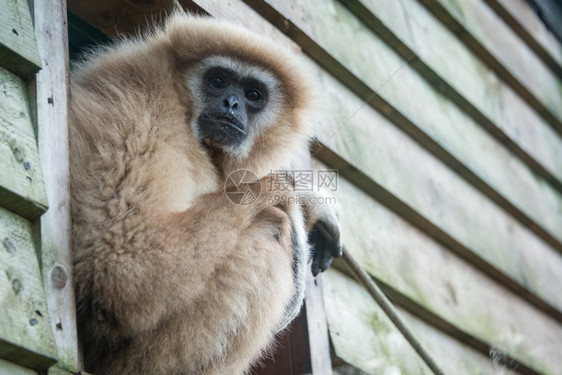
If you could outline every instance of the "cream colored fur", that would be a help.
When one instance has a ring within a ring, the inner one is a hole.
[[[70,132],[74,265],[79,331],[88,371],[99,375],[154,374],[178,375],[182,374],[235,375],[244,373],[269,346],[276,332],[295,316],[302,301],[302,279],[309,256],[301,208],[295,206],[275,207],[268,205],[267,174],[272,170],[290,168],[294,152],[305,147],[312,131],[309,120],[312,92],[298,59],[266,41],[246,31],[216,20],[177,14],[162,28],[146,36],[101,49],[90,56],[74,71],[71,82]],[[254,67],[279,83],[280,110],[270,112],[269,123],[254,134],[246,151],[240,154],[211,155],[201,144],[191,128],[198,107],[189,87],[190,76],[202,61],[213,56],[247,68]],[[249,169],[261,178],[262,194],[256,203],[245,206],[232,204],[224,193],[224,178],[239,168]],[[292,232],[296,233],[296,249],[291,238]]]

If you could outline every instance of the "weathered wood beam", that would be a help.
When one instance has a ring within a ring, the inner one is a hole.
[[[44,371],[57,361],[57,350],[51,329],[49,314],[46,303],[36,251],[33,227],[29,221],[0,207],[0,275],[0,300],[2,300],[2,312],[0,316],[0,357],[21,366],[39,371]]]
[[[508,84],[542,116],[558,133],[562,134],[562,98],[560,94],[560,81],[507,26],[503,24],[488,6],[479,0],[418,0],[461,40],[483,60]]]
[[[42,263],[42,272],[52,329],[54,333],[60,359],[64,365],[80,369],[77,338],[72,266],[69,169],[68,132],[68,114],[67,110],[69,93],[68,48],[66,10],[66,1],[34,0],[35,25],[39,51],[42,59],[43,68],[37,75],[35,80],[36,94],[36,119],[37,123],[39,152],[44,173],[45,185],[50,206],[49,210],[41,217],[39,222],[41,241],[40,255]]]
[[[415,0],[406,0],[388,3],[377,0],[339,0],[345,5],[368,27],[390,46],[405,60],[414,60],[410,66],[428,81],[437,91],[454,103],[536,173],[558,190],[562,191],[562,140],[558,134],[526,103],[506,84],[496,78],[495,73],[465,46],[446,28]],[[442,139],[447,139],[447,134],[435,134]],[[448,48],[435,48],[436,45],[446,45]],[[506,188],[500,185],[500,191]]]
[[[466,262],[450,254],[447,249],[371,198],[344,179],[340,177],[336,197],[342,208],[341,214],[344,238],[347,250],[373,277],[392,301],[420,319],[487,356],[491,348],[501,348],[506,356],[535,371],[561,366],[562,362],[555,348],[562,348],[562,327],[559,322],[534,308],[518,295],[506,289]],[[350,274],[345,264],[339,261],[334,264],[336,268]]]
[[[350,278],[335,270],[329,270],[324,277],[326,306],[331,338],[337,355],[356,367],[372,374],[396,373],[411,374],[428,374],[432,373],[419,358],[398,331],[361,286]],[[479,373],[497,373],[505,367],[500,363],[494,362],[477,352],[429,326],[398,308],[401,316],[407,323],[416,336],[435,357],[440,366],[446,374],[471,375]]]
[[[22,78],[27,79],[40,69],[41,65],[35,39],[34,29],[30,11],[27,0],[0,0],[0,42],[0,65],[8,69]]]
[[[525,0],[484,0],[502,19],[544,62],[555,74],[562,78],[562,47],[556,38],[548,29],[537,15]]]
[[[0,169],[0,197],[2,206],[28,219],[35,219],[47,210],[47,200],[41,166],[39,159],[35,137],[25,84],[20,78],[0,66],[0,134],[0,161],[2,165]]]
[[[306,311],[305,309],[308,334],[308,345],[310,354],[311,368],[312,375],[332,375],[332,368],[328,330],[323,293],[323,287],[322,274],[315,278],[309,272],[306,282]]]

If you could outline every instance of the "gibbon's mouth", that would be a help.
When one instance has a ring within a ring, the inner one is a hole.
[[[248,135],[243,121],[242,121],[234,114],[226,112],[214,112],[210,113],[203,113],[199,118],[198,124],[199,130],[199,138],[208,146],[235,146],[241,144]]]
[[[229,130],[233,130],[241,133],[245,135],[246,131],[244,126],[240,120],[233,114],[226,112],[221,113],[216,113],[205,116],[209,120],[219,124],[228,126]]]

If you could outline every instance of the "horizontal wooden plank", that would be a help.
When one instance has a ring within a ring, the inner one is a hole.
[[[80,370],[73,365],[69,365],[69,364],[65,362],[59,361],[54,365],[50,367],[47,373],[47,375],[89,375],[89,374],[85,372]]]
[[[39,160],[35,136],[30,116],[26,90],[23,81],[18,77],[4,69],[0,67],[0,161],[2,165],[0,169],[0,205],[30,219],[36,218],[46,210],[47,203],[41,167]]]
[[[0,34],[0,65],[21,77],[26,78],[32,75],[40,69],[41,64],[35,39],[35,35],[28,0],[0,0]]]
[[[554,373],[556,368],[562,368],[562,359],[558,354],[562,349],[562,325],[531,306],[514,293],[505,289],[469,264],[453,255],[445,248],[340,177],[336,197],[341,209],[343,236],[347,250],[372,276],[392,289],[391,297],[400,295],[399,303],[406,309],[446,331],[478,350],[487,354],[490,349],[500,350],[539,372]]]
[[[340,359],[339,360],[343,363],[336,366],[334,366],[332,373],[334,375],[371,375],[355,367],[348,364],[344,361]]]
[[[542,21],[525,0],[484,0],[513,31],[539,56],[550,69],[560,77],[562,77],[562,47],[556,38],[548,29]]]
[[[325,285],[324,292],[330,335],[337,355],[350,364],[371,374],[431,374],[431,372],[419,358],[405,340],[363,288],[352,279],[335,270],[329,270],[322,276]],[[406,317],[402,312],[419,341],[429,350],[433,351],[436,361],[446,374],[495,374],[499,369],[485,357],[410,316]]]
[[[368,180],[365,187],[370,193],[393,202],[393,209],[430,233],[446,245],[484,268],[511,288],[535,293],[550,304],[557,307],[558,311],[547,310],[559,317],[562,300],[554,288],[546,292],[553,281],[559,279],[557,268],[562,266],[560,256],[542,241],[462,180],[371,108],[330,76],[315,68],[316,78],[328,102],[338,104],[324,107],[330,111],[325,115],[330,120],[319,129],[319,137],[347,161],[353,160],[353,166],[339,164],[338,160],[330,160],[330,155],[319,155],[325,162],[336,162],[331,165],[339,168],[351,177],[354,183],[358,183],[354,176],[363,173]],[[380,112],[394,114],[393,109],[380,106]],[[256,28],[260,27],[256,19],[250,23]],[[509,276],[509,280],[501,276],[500,271]],[[377,70],[378,66],[370,65],[370,70]],[[519,286],[512,285],[512,280],[517,280]],[[211,13],[219,11],[212,8]],[[451,121],[452,127],[457,121]],[[537,299],[534,303],[541,304]]]
[[[470,48],[495,70],[500,77],[511,86],[549,122],[557,132],[562,133],[562,109],[561,82],[513,31],[481,0],[418,0],[430,10]]]
[[[37,372],[31,369],[26,368],[4,360],[0,359],[0,374],[19,375],[37,375]]]
[[[490,353],[486,355],[481,354],[472,350],[468,347],[461,345],[450,337],[417,319],[406,311],[401,311],[403,320],[410,326],[414,334],[420,337],[428,351],[436,356],[439,356],[441,365],[445,368],[450,369],[450,374],[456,374],[457,367],[468,374],[482,375],[486,374],[493,375],[506,375],[533,374],[532,370],[522,368],[515,362],[505,362],[510,360],[496,349],[492,348]]]
[[[558,135],[530,106],[514,93],[512,89],[496,77],[495,73],[482,62],[446,28],[415,0],[406,0],[402,2],[407,10],[403,15],[388,11],[389,7],[377,0],[346,0],[342,2],[351,9],[358,17],[406,60],[415,56],[415,62],[410,65],[440,92],[456,104],[473,119],[501,142],[532,169],[562,191],[562,140]],[[399,15],[404,22],[396,22]],[[447,48],[434,48],[437,46],[447,46]],[[395,2],[395,8],[400,5]]]
[[[30,222],[0,207],[0,240],[2,244],[0,248],[0,303],[2,310],[0,317],[0,357],[19,364],[25,367],[41,370],[45,370],[56,362],[57,350],[51,329],[37,256],[33,236],[33,229]]]
[[[364,183],[363,189],[450,248],[476,264],[501,281],[500,271],[529,291],[539,296],[560,311],[562,307],[562,299],[554,285],[562,281],[562,259],[559,254],[461,179],[370,107],[361,107],[361,100],[350,93],[330,76],[320,74],[317,79],[322,83],[322,91],[330,98],[330,102],[338,103],[338,108],[330,113],[330,120],[319,131],[319,137],[344,159],[344,163],[321,149],[316,155],[332,167],[340,169],[340,173],[349,176],[354,183]],[[369,179],[365,182],[360,180],[362,172]],[[512,284],[510,288],[518,288]]]

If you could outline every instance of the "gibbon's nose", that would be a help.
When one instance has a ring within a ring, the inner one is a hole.
[[[229,94],[223,101],[223,102],[226,108],[231,109],[237,109],[239,105],[239,102],[237,96],[233,94]]]

